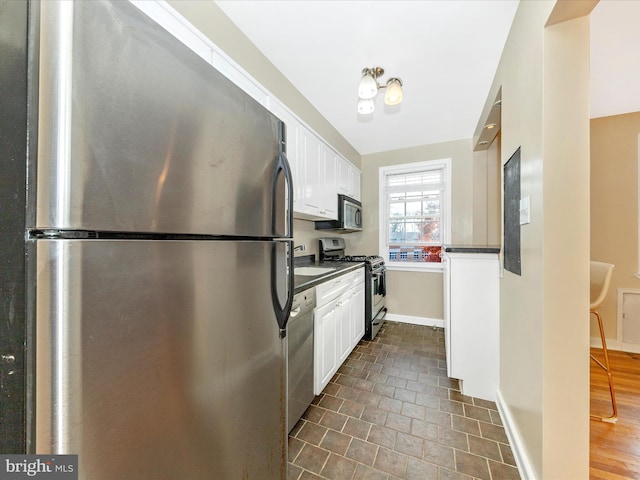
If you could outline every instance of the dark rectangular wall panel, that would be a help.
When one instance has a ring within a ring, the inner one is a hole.
[[[504,166],[504,268],[514,274],[521,275],[521,243],[520,220],[520,200],[521,196],[520,185],[521,176],[520,171],[520,146]]]

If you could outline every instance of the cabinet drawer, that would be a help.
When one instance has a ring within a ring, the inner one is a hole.
[[[364,282],[364,268],[360,268],[347,274],[344,276],[348,278],[347,279],[346,281],[352,286],[354,286],[360,283]]]
[[[360,268],[355,271],[345,274],[323,283],[316,287],[316,305],[319,306],[323,305],[335,299],[354,286],[364,281],[364,268]]]
[[[348,275],[343,275],[321,284],[316,287],[316,305],[319,306],[323,305],[337,298],[349,289],[351,285],[351,282]]]

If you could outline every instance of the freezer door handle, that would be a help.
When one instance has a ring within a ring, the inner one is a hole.
[[[292,173],[285,154],[284,137],[284,125],[281,121],[280,128],[279,154],[275,161],[272,182],[272,210],[271,214],[272,222],[271,226],[274,237],[281,237],[292,238],[293,234],[293,194]],[[280,203],[284,197],[284,206]],[[284,230],[281,229],[284,224]]]
[[[281,337],[285,338],[287,323],[293,302],[294,292],[293,259],[293,240],[282,240],[273,242],[271,258],[271,294],[274,311],[277,319]]]

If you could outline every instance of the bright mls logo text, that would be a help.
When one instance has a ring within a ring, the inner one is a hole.
[[[44,462],[39,459],[33,462],[29,462],[25,459],[22,463],[16,463],[12,462],[8,459],[6,459],[6,473],[25,473],[29,476],[34,476],[38,473],[53,473],[53,463],[50,461]],[[56,465],[56,467],[67,467],[64,465]]]
[[[78,478],[78,459],[77,455],[0,455],[0,480],[11,479],[29,478],[59,480],[74,480]]]

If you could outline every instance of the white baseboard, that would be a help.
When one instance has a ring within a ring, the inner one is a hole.
[[[404,323],[427,326],[432,326],[444,328],[444,319],[435,319],[424,317],[420,317],[403,315],[388,313],[385,318],[389,320]]]
[[[612,339],[607,338],[606,341],[608,350],[613,350],[626,352],[633,353],[640,353],[640,345],[638,344],[627,343],[620,341]],[[590,337],[590,346],[596,348],[602,348],[602,343],[600,337]]]
[[[509,441],[520,475],[523,480],[535,480],[536,478],[523,441],[518,428],[514,421],[510,411],[501,394],[499,389],[496,395],[496,404]]]

